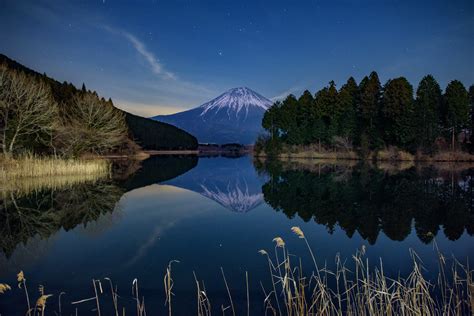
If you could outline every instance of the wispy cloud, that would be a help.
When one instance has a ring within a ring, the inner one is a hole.
[[[166,70],[164,66],[156,56],[146,47],[145,43],[140,40],[134,35],[126,31],[119,30],[108,26],[103,26],[106,30],[112,33],[122,35],[134,48],[145,60],[149,65],[153,73],[165,79],[177,80],[176,74]]]
[[[135,36],[127,32],[122,32],[122,34],[133,46],[140,55],[147,61],[151,68],[152,72],[165,78],[169,79],[176,80],[176,76],[171,72],[165,70],[164,67],[157,57],[151,52],[148,50],[144,43]]]
[[[113,94],[118,96],[120,106],[126,110],[139,115],[150,116],[160,114],[170,114],[187,109],[192,106],[196,106],[216,95],[215,87],[211,89],[199,83],[196,83],[185,80],[173,72],[167,69],[154,52],[141,40],[134,34],[128,31],[106,25],[100,25],[99,27],[112,34],[117,35],[118,38],[124,39],[126,43],[131,44],[134,49],[149,67],[150,72],[154,74],[154,78],[148,78],[140,82],[138,86],[135,86],[136,82],[132,82],[124,86],[119,87],[115,86],[111,90],[120,89]]]

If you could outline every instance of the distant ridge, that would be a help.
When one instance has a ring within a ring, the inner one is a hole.
[[[253,144],[257,138],[258,134],[262,132],[261,123],[265,111],[272,105],[271,101],[258,93],[246,87],[237,87],[229,90],[208,102],[190,110],[170,115],[161,115],[153,117],[155,120],[171,124],[183,129],[196,136],[200,143],[216,143],[220,144],[227,143]]]

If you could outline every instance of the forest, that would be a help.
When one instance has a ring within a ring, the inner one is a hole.
[[[264,151],[268,154],[278,154],[284,145],[295,146],[315,145],[318,150],[353,150],[365,158],[371,152],[392,146],[411,153],[421,153],[430,155],[444,150],[473,152],[474,100],[474,86],[470,86],[469,90],[458,80],[451,81],[443,91],[433,75],[426,75],[420,82],[415,92],[411,83],[404,77],[391,79],[382,85],[376,72],[372,72],[369,76],[364,77],[358,85],[352,76],[338,89],[334,81],[314,94],[307,90],[298,98],[290,94],[285,100],[276,102],[265,114],[261,124],[267,133],[259,137],[255,147],[256,153]]]
[[[50,154],[65,157],[78,157],[85,154],[101,155],[118,153],[131,155],[140,149],[197,149],[197,141],[195,137],[173,126],[130,114],[115,107],[111,99],[106,100],[96,92],[90,90],[83,84],[81,89],[77,89],[73,84],[66,82],[61,83],[43,74],[38,73],[0,54],[0,144],[3,155],[8,156],[25,153]]]

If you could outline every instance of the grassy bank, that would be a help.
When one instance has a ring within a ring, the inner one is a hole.
[[[84,160],[82,159],[62,159],[50,157],[42,157],[31,155],[24,156],[15,158],[7,158],[0,155],[0,184],[3,191],[15,191],[28,192],[34,189],[62,187],[66,185],[91,181],[110,176],[111,166],[107,160],[101,159]]]
[[[108,174],[110,170],[110,165],[108,161],[101,159],[90,160],[72,159],[64,159],[49,157],[42,157],[31,155],[28,155],[16,158],[12,158],[0,157],[0,180],[9,180],[19,178],[54,176],[85,175],[101,175]]]
[[[307,257],[313,266],[303,268],[301,259],[292,254],[281,237],[274,237],[274,251],[259,250],[259,254],[266,258],[262,263],[268,266],[269,282],[260,282],[263,296],[261,314],[268,315],[308,316],[315,315],[471,315],[474,310],[474,293],[473,270],[456,260],[451,260],[452,264],[437,250],[439,265],[439,273],[436,280],[429,280],[424,277],[426,272],[419,257],[412,250],[408,259],[413,263],[409,275],[392,277],[385,274],[382,260],[377,265],[369,265],[364,246],[352,256],[352,261],[336,256],[334,269],[330,270],[325,266],[318,266],[315,253],[299,227],[293,227],[292,231],[307,248]],[[43,286],[38,300],[27,292],[25,273],[21,271],[17,276],[19,287],[0,283],[0,294],[8,294],[12,291],[22,291],[25,296],[25,311],[31,310],[31,315],[43,315],[48,302],[49,313],[61,314],[61,307],[71,306],[77,315],[88,314],[92,304],[98,315],[147,315],[145,300],[139,293],[139,283],[137,279],[132,280],[132,294],[118,295],[117,287],[110,279],[92,280],[92,291],[90,297],[67,302],[65,298],[61,299],[63,292],[49,293]],[[247,271],[241,275],[246,285],[246,294],[238,301],[232,300],[235,294],[232,286],[221,267],[221,271],[216,271],[216,277],[222,279],[222,292],[227,298],[225,303],[220,306],[212,305],[216,304],[202,281],[193,272],[196,295],[194,304],[188,304],[188,315],[208,316],[212,314],[235,315],[251,315],[250,304],[261,298],[251,297],[249,287],[249,275]],[[174,293],[175,289],[172,274],[172,266],[178,261],[171,261],[162,278],[163,289],[162,296],[165,302],[163,314],[173,315],[177,298]],[[133,301],[132,310],[124,308],[127,302]]]

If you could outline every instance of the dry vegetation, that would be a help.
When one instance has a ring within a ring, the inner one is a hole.
[[[314,265],[311,275],[305,274],[300,262],[290,254],[283,239],[277,237],[273,240],[276,244],[274,258],[264,250],[259,251],[262,255],[267,256],[272,283],[271,287],[266,294],[265,305],[266,311],[273,315],[431,315],[470,315],[474,309],[474,301],[472,297],[474,289],[473,276],[473,271],[455,261],[450,270],[446,266],[446,258],[438,252],[440,269],[437,283],[430,283],[423,275],[423,267],[415,252],[411,251],[413,266],[411,273],[405,278],[399,277],[394,279],[385,275],[382,260],[376,268],[370,270],[368,260],[364,258],[365,252],[365,246],[353,255],[354,266],[349,268],[345,262],[340,257],[336,257],[336,271],[331,271],[324,267],[318,267],[315,257],[303,232],[299,227],[293,227],[292,231],[305,242]],[[436,294],[438,290],[440,294],[439,299]],[[330,287],[331,282],[336,286]]]
[[[298,227],[293,227],[292,231],[304,242],[313,263],[309,274],[303,270],[302,261],[289,252],[285,242],[281,237],[274,237],[275,246],[273,254],[261,249],[259,253],[267,258],[271,284],[261,284],[264,296],[262,313],[266,315],[286,315],[290,316],[315,315],[471,315],[474,310],[474,293],[473,270],[453,259],[452,267],[448,267],[447,260],[438,250],[439,270],[437,281],[432,283],[424,277],[424,268],[416,253],[410,251],[413,267],[409,276],[392,278],[385,275],[382,261],[374,268],[370,269],[364,246],[352,256],[353,265],[349,266],[342,258],[336,256],[336,268],[332,271],[325,267],[318,266],[316,258],[302,230]],[[138,279],[132,281],[132,298],[136,303],[136,311],[126,311],[120,303],[117,288],[109,278],[102,280],[93,280],[94,295],[72,303],[78,316],[78,307],[84,302],[95,302],[97,315],[132,315],[143,316],[147,314],[144,298],[139,295]],[[190,309],[194,309],[197,316],[210,316],[213,310],[211,302],[203,282],[198,280],[195,274],[197,307],[190,305],[189,315],[194,314]],[[45,295],[44,288],[35,306],[31,306],[24,273],[20,272],[18,276],[19,287],[24,291],[27,315],[43,315],[49,295]],[[171,261],[163,278],[165,303],[169,316],[173,315],[174,287],[171,266],[175,261]],[[221,273],[228,301],[227,305],[219,308],[223,315],[236,315],[236,307],[232,298],[231,288],[221,267]],[[246,287],[246,306],[238,306],[250,316],[250,300],[247,271],[245,277]],[[101,310],[106,291],[112,294],[107,296],[112,302],[113,311]],[[12,290],[9,285],[1,283],[0,294]],[[59,314],[61,314],[61,293],[59,299]]]
[[[58,176],[80,176],[85,177],[94,176],[107,176],[110,172],[110,164],[107,160],[101,159],[90,160],[72,159],[63,159],[48,157],[40,157],[32,155],[25,155],[17,158],[9,158],[4,156],[0,156],[0,183],[11,183],[17,180],[24,179],[36,179],[41,177]]]
[[[346,149],[342,148],[331,150],[324,147],[320,148],[316,145],[298,146],[283,145],[281,149],[276,156],[279,160],[300,159],[336,160],[363,160],[385,162],[406,162],[410,163],[421,162],[425,163],[446,162],[474,162],[474,155],[467,152],[458,150],[452,151],[449,150],[441,151],[431,155],[419,152],[412,154],[394,146],[390,146],[376,151],[369,152],[365,158],[352,149]],[[259,152],[254,152],[254,156],[264,158],[269,156],[263,151]]]
[[[287,145],[283,145],[283,147],[278,155],[279,159],[305,158],[318,159],[330,159],[337,160],[335,159],[346,160],[358,160],[360,159],[356,152],[351,149],[335,150],[328,150],[323,148],[319,148],[318,145],[296,146]],[[263,151],[255,155],[261,157],[267,157],[266,153]]]

